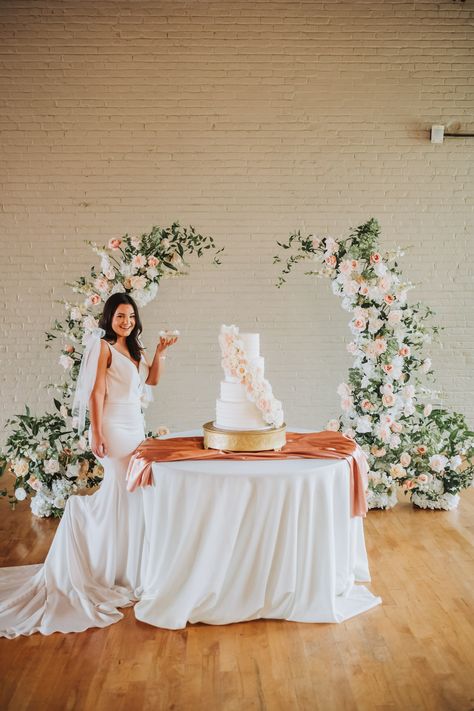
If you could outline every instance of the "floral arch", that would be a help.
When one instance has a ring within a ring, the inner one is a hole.
[[[404,253],[400,250],[382,253],[379,248],[379,224],[374,218],[350,231],[345,239],[292,233],[286,243],[277,243],[287,254],[286,259],[277,254],[275,261],[284,265],[277,286],[281,288],[292,269],[301,261],[312,261],[311,269],[305,274],[330,278],[333,293],[342,299],[342,307],[352,315],[348,324],[353,338],[346,348],[354,359],[346,382],[340,384],[337,391],[341,399],[342,414],[326,424],[328,429],[341,430],[359,442],[369,458],[369,507],[387,509],[397,504],[397,487],[401,486],[417,507],[435,509],[453,509],[459,504],[459,491],[473,483],[474,433],[468,427],[462,414],[435,405],[435,394],[425,383],[433,379],[432,364],[425,347],[440,330],[430,323],[431,309],[419,303],[408,303],[407,295],[414,286],[403,279],[397,261]]]
[[[213,238],[199,235],[193,227],[183,228],[176,222],[167,228],[153,227],[150,232],[137,236],[126,236],[111,239],[105,247],[88,242],[100,259],[100,267],[92,266],[88,274],[67,285],[81,298],[73,302],[63,301],[65,315],[63,321],[56,320],[46,336],[47,345],[59,338],[62,342],[59,362],[66,372],[63,381],[52,386],[56,392],[53,402],[56,412],[33,416],[27,405],[24,414],[15,416],[7,422],[10,432],[0,460],[0,473],[4,473],[9,465],[16,478],[10,502],[14,508],[16,502],[31,497],[31,509],[37,517],[61,517],[68,497],[79,490],[99,484],[102,477],[102,469],[89,449],[86,437],[77,433],[72,415],[72,399],[82,357],[83,338],[97,326],[104,301],[113,293],[128,292],[139,306],[144,306],[156,297],[161,279],[185,276],[187,272],[187,257],[193,255],[199,258],[212,251],[214,263],[220,264],[219,255],[222,250],[217,250]]]

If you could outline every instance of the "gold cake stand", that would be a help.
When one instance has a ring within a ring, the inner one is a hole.
[[[281,427],[264,430],[251,430],[239,431],[222,429],[215,427],[213,422],[209,422],[203,425],[204,441],[204,448],[233,452],[252,452],[272,450],[280,451],[286,443],[286,425],[284,422]]]

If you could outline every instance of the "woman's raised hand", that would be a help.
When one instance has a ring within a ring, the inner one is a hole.
[[[169,347],[175,344],[178,339],[179,335],[179,331],[175,330],[176,331],[160,331],[159,335],[160,339],[158,346],[158,351],[161,353]]]

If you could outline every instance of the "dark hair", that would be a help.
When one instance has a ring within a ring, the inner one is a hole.
[[[99,321],[99,327],[105,330],[105,334],[104,339],[109,342],[115,343],[118,337],[112,327],[112,321],[117,308],[122,304],[130,305],[134,308],[135,321],[135,325],[131,333],[127,336],[126,341],[127,347],[131,357],[136,361],[140,361],[143,348],[139,338],[142,331],[142,325],[136,304],[132,297],[125,293],[117,293],[110,296],[105,303],[103,311]]]

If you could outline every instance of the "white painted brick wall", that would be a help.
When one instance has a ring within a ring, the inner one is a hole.
[[[432,352],[446,402],[473,418],[473,311],[474,139],[452,139],[437,147],[428,142],[429,125],[458,119],[466,131],[474,129],[474,3],[391,0],[181,2],[81,0],[3,0],[0,4],[1,253],[3,257],[1,328],[1,422],[28,403],[40,414],[51,401],[43,386],[61,375],[55,354],[43,348],[43,333],[63,310],[54,300],[70,293],[62,284],[86,272],[94,256],[83,240],[105,241],[126,232],[137,233],[178,218],[213,236],[227,251],[220,270],[196,261],[187,280],[163,282],[158,300],[143,310],[146,340],[151,347],[161,326],[180,328],[183,338],[167,362],[168,371],[148,415],[149,426],[164,423],[183,430],[212,418],[220,374],[216,332],[223,321],[260,331],[268,376],[285,405],[288,423],[319,428],[339,410],[335,390],[350,362],[345,350],[348,315],[342,311],[327,282],[313,282],[299,271],[280,292],[273,286],[278,272],[272,264],[277,239],[285,239],[293,227],[339,234],[375,215],[383,226],[383,246],[412,245],[403,262],[406,276],[419,285],[412,296],[432,305],[444,327],[443,345]]]

